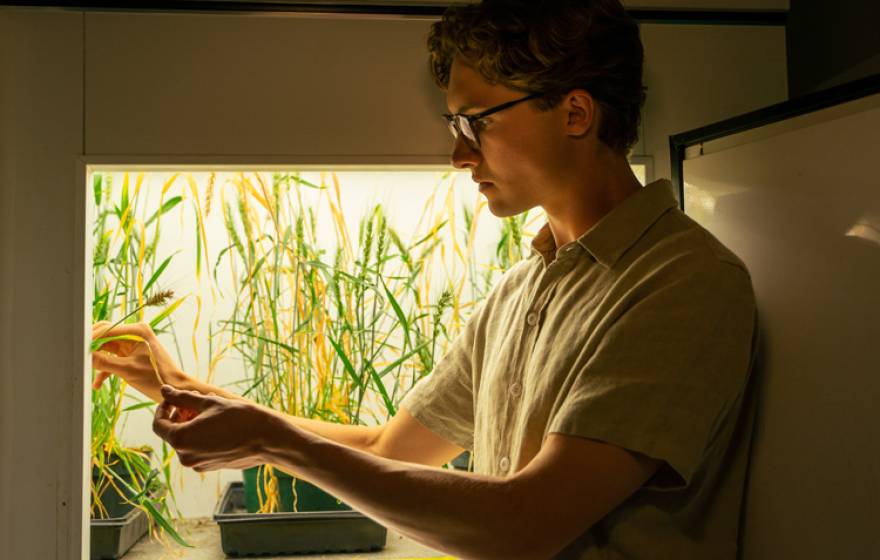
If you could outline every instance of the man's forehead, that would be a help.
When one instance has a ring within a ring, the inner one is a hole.
[[[446,92],[447,107],[451,113],[461,113],[476,108],[483,108],[491,92],[492,86],[468,65],[455,58],[451,66],[449,83]]]

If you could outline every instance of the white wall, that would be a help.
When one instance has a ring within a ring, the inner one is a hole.
[[[3,218],[0,337],[2,448],[5,459],[0,480],[3,541],[10,557],[76,558],[80,551],[84,479],[73,465],[82,464],[85,347],[84,334],[84,170],[76,167],[78,153],[89,163],[248,163],[442,163],[448,161],[449,137],[437,115],[444,103],[427,76],[423,40],[429,21],[414,19],[372,19],[211,15],[143,15],[6,8],[0,11],[0,163],[0,213]],[[668,176],[667,135],[785,99],[784,29],[761,27],[671,27],[643,25],[649,92],[643,139],[635,153],[654,157],[656,177]],[[321,90],[304,90],[301,83],[317,81],[325,85]],[[47,518],[46,527],[32,522]]]

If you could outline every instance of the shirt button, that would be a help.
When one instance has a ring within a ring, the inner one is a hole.
[[[503,457],[500,461],[499,466],[501,471],[503,472],[507,472],[510,466],[510,462],[508,458],[507,457]]]
[[[533,312],[531,312],[527,315],[526,320],[528,325],[530,326],[534,326],[538,323],[538,318],[537,313]]]
[[[512,396],[517,397],[521,394],[522,386],[518,383],[513,383],[510,388],[510,392]]]

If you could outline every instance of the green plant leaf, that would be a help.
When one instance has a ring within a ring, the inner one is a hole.
[[[405,338],[407,344],[411,344],[409,330],[410,332],[410,326],[402,309],[396,299],[388,288],[383,278],[380,276],[381,283],[389,302],[402,326]]]
[[[161,208],[153,213],[151,217],[143,224],[145,228],[149,226],[161,215],[163,215],[172,209],[179,204],[182,200],[182,196],[175,196],[164,202]]]
[[[90,348],[90,352],[98,351],[105,343],[117,340],[123,340],[139,342],[145,342],[141,337],[133,335],[120,335],[118,336],[108,337],[104,337],[96,339],[91,342]],[[115,379],[115,377],[111,377],[111,379]]]
[[[380,378],[383,377],[399,365],[414,355],[417,354],[426,348],[429,344],[425,342],[406,354],[402,356],[387,366],[380,372],[378,374]]]
[[[169,306],[153,319],[149,323],[151,328],[156,328],[158,324],[176,310],[186,298],[188,296],[184,296]]]
[[[96,173],[93,178],[93,186],[95,205],[96,207],[100,207],[102,199],[102,183],[103,175],[100,173]]]
[[[133,411],[154,406],[155,403],[151,402],[143,402],[134,404],[122,409],[122,412],[129,412]]]
[[[376,386],[382,397],[387,411],[390,417],[393,417],[396,413],[395,407],[386,390],[380,376],[378,374],[372,364],[369,364],[368,367],[375,386]]]
[[[289,345],[283,343],[279,341],[273,340],[259,335],[253,336],[253,337],[270,344],[277,346],[285,350],[294,356],[300,353],[299,350]]]
[[[329,340],[343,363],[345,369],[359,388],[362,388],[362,383],[352,364],[342,348],[333,337],[328,337]]]
[[[180,545],[188,548],[192,548],[194,547],[184,540],[170,523],[159,511],[152,502],[148,499],[141,504],[145,507],[150,515],[157,524]]]
[[[410,250],[435,237],[437,232],[444,226],[445,226],[448,221],[449,220],[445,220],[433,228],[431,230],[429,233],[412,245],[410,246]]]
[[[157,281],[159,277],[168,265],[170,261],[179,251],[178,251],[173,254],[164,260],[152,275],[143,289],[143,293],[145,294],[149,292],[149,288]]]

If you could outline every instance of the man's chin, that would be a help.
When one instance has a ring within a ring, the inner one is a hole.
[[[491,195],[486,197],[487,205],[491,214],[499,218],[506,218],[518,215],[531,209],[528,207],[513,206],[501,199]]]
[[[491,200],[487,198],[488,207],[491,213],[495,216],[499,218],[506,218],[514,216],[519,214],[523,211],[518,211],[515,209]]]

